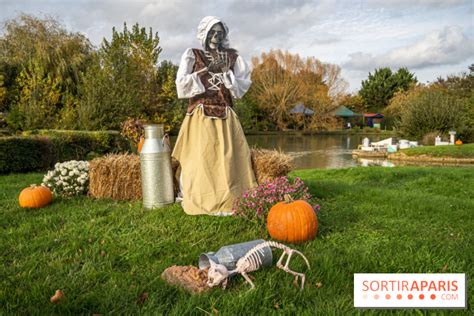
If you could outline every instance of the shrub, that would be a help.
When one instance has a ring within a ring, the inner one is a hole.
[[[465,116],[466,100],[458,97],[440,89],[431,88],[423,91],[413,98],[408,99],[406,104],[403,108],[400,117],[400,130],[404,136],[420,139],[426,134],[433,131],[439,131],[443,133],[453,129],[458,131],[464,128]]]
[[[460,130],[459,139],[463,141],[463,143],[474,143],[474,128],[465,128],[467,129]]]
[[[101,155],[112,152],[125,152],[131,150],[129,142],[116,131],[96,131],[92,132],[86,131],[58,130],[36,130],[32,131],[23,132],[23,135],[39,135],[48,137],[52,142],[54,146],[56,157],[55,162],[59,161],[60,162],[72,160],[89,160]]]
[[[61,163],[56,163],[54,170],[51,170],[44,176],[42,185],[46,186],[51,189],[52,192],[57,195],[68,196],[73,196],[87,193],[89,178],[88,172],[89,168],[89,163],[86,161],[79,161],[73,160]]]
[[[19,137],[0,137],[0,173],[21,172],[25,172],[41,170],[45,170],[53,166],[55,162],[60,162],[72,160],[90,160],[96,157],[107,153],[122,152],[130,151],[130,143],[116,131],[101,132],[68,131],[52,130],[38,130],[25,132]]]
[[[292,184],[287,177],[281,177],[261,183],[258,187],[250,189],[243,193],[241,197],[235,200],[233,208],[233,213],[251,220],[255,220],[262,224],[263,224],[270,209],[274,204],[285,200],[284,196],[288,194],[295,200],[301,199],[306,200],[310,200],[312,197],[304,183],[300,178],[296,178]]]
[[[435,144],[435,139],[438,135],[442,137],[443,139],[443,135],[441,132],[437,131],[432,131],[434,132],[430,132],[424,135],[421,141],[421,144],[427,146],[434,146]]]
[[[5,137],[0,137],[0,174],[3,174],[13,172],[26,172],[38,170],[44,170],[51,166],[55,161],[55,152],[53,143],[46,137],[28,137],[9,136]]]

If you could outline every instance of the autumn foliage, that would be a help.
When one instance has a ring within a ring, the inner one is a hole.
[[[268,113],[271,119],[278,129],[284,130],[291,127],[297,127],[301,125],[303,120],[308,120],[304,116],[291,114],[290,110],[298,103],[303,103],[305,107],[314,111],[315,115],[309,118],[309,124],[316,128],[326,124],[325,118],[337,105],[337,101],[347,87],[347,83],[340,77],[340,68],[336,65],[323,63],[314,57],[303,58],[298,55],[280,50],[271,50],[267,53],[262,53],[260,57],[253,57],[252,85],[248,93],[250,98],[255,100],[259,108]]]

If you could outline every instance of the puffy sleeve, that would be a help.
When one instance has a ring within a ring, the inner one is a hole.
[[[234,71],[230,70],[224,74],[224,84],[226,88],[230,90],[231,93],[234,98],[240,98],[247,92],[250,87],[251,83],[251,76],[250,68],[242,57],[238,56],[234,65]]]
[[[188,48],[184,53],[181,58],[180,64],[177,73],[176,83],[178,98],[190,98],[198,94],[205,92],[205,88],[200,79],[197,72],[192,72],[194,64],[195,58],[194,54],[191,48]]]

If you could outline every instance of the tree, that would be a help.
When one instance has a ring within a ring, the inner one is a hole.
[[[156,67],[160,51],[158,33],[153,34],[152,29],[147,33],[146,29],[135,24],[130,31],[125,23],[123,31],[119,32],[113,27],[112,38],[110,42],[105,39],[95,57],[94,62],[86,74],[79,109],[79,116],[82,127],[88,129],[119,129],[121,123],[129,117],[150,117],[164,109],[159,99],[160,90],[158,73]]]
[[[363,99],[367,106],[367,110],[371,112],[381,112],[388,104],[390,100],[397,91],[401,90],[406,91],[411,85],[416,84],[417,80],[414,75],[409,72],[406,68],[401,68],[394,74],[391,69],[386,67],[387,68],[380,68],[375,70],[374,74],[370,73],[369,74],[367,79],[362,81],[362,86],[358,93]]]
[[[433,84],[442,88],[448,89],[457,95],[461,97],[465,97],[469,98],[474,90],[474,64],[471,64],[468,68],[470,72],[463,72],[458,75],[450,75],[445,78],[439,77]]]
[[[178,99],[177,94],[176,83],[175,83],[177,74],[178,66],[169,61],[166,60],[162,62],[158,68],[158,82],[160,89],[158,95],[158,102],[160,105],[160,110],[158,111],[151,117],[154,122],[165,124],[165,130],[170,133],[178,133],[180,127],[185,115],[188,103],[187,100]]]
[[[4,75],[2,74],[0,74],[0,112],[4,107],[5,102],[7,95],[7,90],[5,86]]]
[[[454,96],[466,100],[465,105],[465,130],[458,131],[463,135],[463,140],[470,142],[474,142],[474,64],[471,64],[468,68],[470,72],[463,72],[457,75],[450,75],[445,79],[440,77],[433,85],[444,89],[450,92]]]
[[[357,113],[361,113],[366,112],[366,106],[363,99],[362,98],[359,94],[346,94],[340,99],[339,104],[345,106],[353,111]]]
[[[340,76],[340,67],[323,63],[313,57],[304,59],[299,56],[278,50],[272,50],[267,53],[262,53],[261,57],[255,57],[251,60],[253,65],[252,78],[252,85],[248,93],[248,97],[256,102],[260,110],[268,114],[271,120],[278,128],[283,130],[294,124],[299,125],[298,118],[291,116],[290,111],[300,101],[317,113],[324,113],[334,106],[334,100],[345,87],[345,83]]]
[[[64,127],[61,116],[64,107],[76,103],[78,96],[78,87],[81,83],[82,75],[88,64],[92,49],[90,42],[82,34],[69,32],[55,20],[51,18],[40,19],[29,15],[21,15],[17,18],[6,22],[4,26],[5,31],[0,40],[0,72],[4,74],[7,93],[3,109],[12,113],[8,121],[17,127],[25,129],[43,127]],[[38,108],[44,113],[38,117],[29,117],[38,114]],[[47,97],[59,93],[59,99]],[[29,96],[28,91],[35,94]]]
[[[448,131],[453,129],[459,131],[465,128],[465,120],[466,112],[465,112],[467,100],[464,98],[460,98],[437,86],[432,86],[418,90],[413,90],[412,94],[407,97],[405,106],[401,107],[400,120],[400,129],[403,135],[420,139],[429,132],[447,133]]]
[[[14,128],[23,130],[30,129],[53,128],[56,118],[58,105],[60,102],[61,95],[59,79],[52,74],[47,72],[43,67],[41,62],[37,60],[31,60],[26,68],[23,69],[17,79],[18,86],[20,90],[19,98],[12,111],[12,116],[7,120]]]

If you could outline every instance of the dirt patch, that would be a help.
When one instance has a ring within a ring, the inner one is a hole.
[[[187,291],[193,294],[198,294],[210,290],[210,287],[207,286],[207,269],[201,270],[194,266],[180,266],[174,265],[164,270],[160,277],[169,284],[178,286],[183,288]]]

